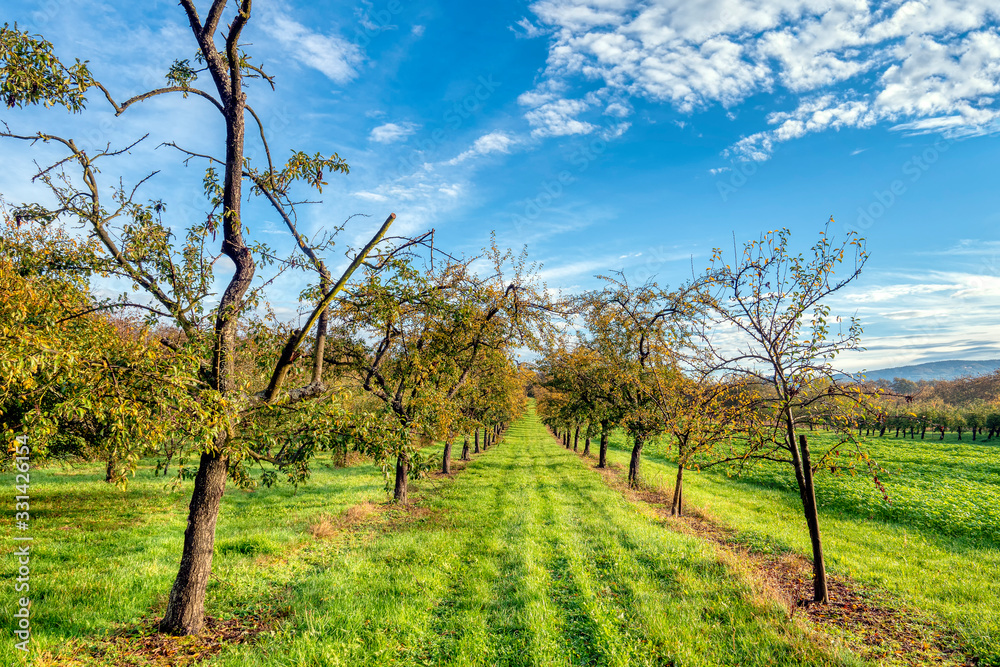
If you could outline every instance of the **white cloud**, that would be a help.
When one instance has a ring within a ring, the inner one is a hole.
[[[596,83],[598,96],[618,98],[641,97],[666,103],[685,113],[716,105],[732,108],[759,93],[789,92],[794,109],[768,118],[769,127],[746,137],[730,151],[757,160],[767,159],[777,144],[817,132],[885,123],[905,132],[945,131],[968,134],[992,132],[1000,126],[1000,6],[991,0],[905,0],[874,4],[862,0],[665,0],[539,0],[531,6],[542,27],[553,32],[544,76],[535,90],[520,96],[537,136],[583,133],[594,130],[571,91],[584,80]]]
[[[631,115],[632,109],[627,105],[620,102],[611,102],[606,108],[604,112],[605,115],[621,118]]]
[[[363,60],[362,52],[357,46],[335,35],[328,35],[317,32],[294,20],[280,4],[265,6],[260,24],[266,33],[280,43],[286,51],[302,64],[317,70],[336,83],[346,83],[357,76],[357,67]]]
[[[523,18],[516,22],[516,26],[509,26],[509,30],[513,32],[518,39],[532,39],[545,34],[545,31],[535,25],[527,18]]]
[[[370,140],[379,143],[393,143],[401,141],[414,133],[418,128],[417,124],[409,123],[386,123],[377,127],[373,128],[369,136]]]
[[[414,25],[410,33],[417,37],[422,37],[425,32],[425,25]]]
[[[560,99],[544,104],[526,113],[525,117],[533,127],[532,136],[538,137],[551,136],[562,136],[580,134],[588,134],[596,129],[596,125],[579,120],[575,117],[590,107],[584,100],[574,99]]]
[[[448,165],[455,165],[465,161],[470,158],[495,153],[501,153],[506,154],[510,152],[510,148],[518,142],[503,132],[496,131],[482,136],[477,139],[470,148],[447,162]]]
[[[388,198],[384,195],[376,193],[365,191],[354,192],[355,196],[365,200],[377,202],[382,202],[387,201]]]

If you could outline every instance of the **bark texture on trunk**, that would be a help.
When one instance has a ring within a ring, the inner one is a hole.
[[[408,474],[409,470],[408,459],[403,456],[399,456],[397,460],[394,493],[394,501],[402,504],[406,504],[408,500],[407,494],[408,486]]]
[[[464,441],[462,453],[461,460],[466,461],[470,460],[470,449],[469,440],[468,436],[464,436]]]
[[[474,444],[474,453],[479,455],[480,451],[480,441],[479,432],[478,428],[475,429]]]
[[[591,438],[589,435],[585,437],[585,441],[583,453],[584,456],[590,456],[590,450]]]
[[[607,454],[610,426],[607,421],[602,421],[601,426],[602,426],[599,450],[599,459],[598,468],[606,468],[607,464]]]
[[[829,597],[822,543],[819,526],[808,441],[804,433],[796,438],[793,418],[789,416],[786,423],[787,435],[805,517],[810,535],[813,558],[814,589],[813,604],[828,604]]]
[[[573,441],[573,449],[575,452],[578,451],[578,446],[580,431],[580,425],[576,425]]]
[[[442,474],[450,474],[450,464],[452,444],[452,440],[448,438],[445,443],[442,459]]]
[[[108,454],[108,458],[106,468],[106,472],[105,483],[112,483],[114,479],[115,473],[115,457],[113,452]]]
[[[162,632],[177,635],[195,634],[201,631],[204,624],[204,600],[213,560],[216,523],[225,486],[228,466],[228,459],[217,453],[202,453],[189,508],[189,514],[178,575],[171,590],[166,613],[159,626]]]
[[[682,516],[683,500],[683,493],[682,489],[683,479],[683,473],[684,469],[683,464],[679,464],[678,466],[674,492],[671,510],[671,516]]]
[[[635,440],[630,459],[630,463],[628,479],[629,486],[636,487],[639,482],[639,473],[641,452],[644,443],[643,436],[635,436]]]

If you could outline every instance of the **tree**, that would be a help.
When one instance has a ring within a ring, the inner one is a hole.
[[[80,61],[68,67],[52,55],[52,46],[43,39],[5,26],[0,34],[0,90],[9,106],[61,106],[72,113],[85,110],[88,91],[97,88],[119,116],[147,98],[176,94],[207,102],[219,113],[224,129],[224,157],[196,154],[172,143],[187,158],[207,161],[204,185],[209,204],[207,215],[191,222],[182,241],[160,220],[166,205],[161,199],[140,203],[135,197],[149,176],[130,187],[121,182],[108,201],[100,182],[102,166],[129,148],[86,151],[72,139],[38,131],[33,134],[0,133],[6,139],[57,144],[66,156],[35,176],[50,189],[52,203],[26,203],[12,210],[13,220],[50,225],[62,221],[79,224],[96,242],[97,254],[91,267],[130,280],[145,297],[125,303],[176,325],[185,335],[178,348],[209,353],[190,381],[197,383],[205,418],[197,427],[213,434],[201,448],[179,569],[160,628],[164,632],[182,634],[197,633],[203,625],[205,592],[211,569],[216,523],[228,473],[246,482],[248,461],[276,459],[254,452],[260,441],[237,434],[258,432],[254,421],[272,419],[269,405],[317,399],[328,393],[322,380],[288,391],[285,384],[312,329],[355,271],[384,236],[395,217],[391,214],[338,279],[324,283],[304,327],[292,331],[270,369],[257,369],[267,380],[257,393],[248,392],[238,370],[240,325],[263,298],[263,286],[251,288],[259,265],[272,262],[267,247],[247,236],[251,227],[243,216],[244,180],[251,183],[250,193],[264,197],[286,222],[295,220],[289,192],[300,183],[321,191],[324,173],[348,171],[339,155],[311,155],[296,150],[284,165],[276,165],[263,126],[247,100],[254,79],[273,88],[273,80],[241,49],[240,38],[251,17],[251,1],[214,0],[203,18],[192,0],[180,0],[197,47],[197,69],[187,61],[176,61],[166,74],[166,85],[119,102]],[[244,151],[247,117],[256,125],[266,161],[265,167],[256,167]],[[210,307],[207,300],[215,289],[213,267],[221,255],[233,263],[232,274],[223,280],[219,304]],[[195,81],[206,71],[210,78],[210,89],[195,88]],[[318,359],[323,345],[317,340],[313,356]],[[227,12],[232,19],[225,28],[220,27]],[[211,243],[218,243],[218,255],[209,251]]]
[[[151,343],[144,331],[135,328],[130,321],[108,319],[91,294],[88,272],[73,269],[91,260],[94,244],[74,239],[62,231],[6,221],[0,235],[0,353],[0,424],[5,434],[30,433],[34,456],[39,460],[49,455],[73,454],[107,461],[106,481],[124,484],[134,463],[171,437],[170,419],[181,412],[197,415],[204,410],[204,401],[193,400],[190,373],[198,367],[197,359]]]
[[[613,278],[605,278],[607,285],[604,290],[583,296],[582,304],[590,345],[605,361],[605,415],[623,426],[633,441],[628,478],[630,486],[639,485],[641,453],[646,441],[664,432],[668,426],[667,417],[657,404],[658,393],[655,387],[669,385],[673,376],[680,372],[676,356],[677,348],[687,334],[683,323],[690,315],[691,302],[687,299],[687,287],[672,293],[658,287],[654,281],[631,287],[623,275]],[[604,447],[602,436],[602,459]]]
[[[858,277],[867,258],[863,240],[852,233],[837,246],[824,230],[808,256],[791,254],[789,230],[777,230],[745,245],[728,263],[716,249],[698,300],[708,314],[703,332],[710,372],[759,386],[753,419],[746,424],[746,447],[738,460],[767,459],[789,465],[794,473],[812,545],[814,573],[814,602],[825,604],[829,598],[813,478],[820,469],[835,467],[835,458],[846,443],[857,443],[850,428],[856,423],[852,408],[864,397],[858,390],[843,384],[832,362],[839,353],[860,348],[861,325],[852,318],[846,329],[833,330],[829,307],[823,301]],[[837,443],[815,457],[806,434],[799,432],[803,412],[821,404],[825,406],[825,419],[839,436]],[[846,257],[849,261],[845,276],[836,276],[837,269],[843,267]],[[712,337],[714,331],[725,331],[726,338]],[[868,462],[866,455],[858,448],[858,457]]]
[[[476,362],[469,381],[460,390],[456,398],[461,416],[450,431],[454,437],[465,433],[462,460],[469,460],[469,433],[474,431],[478,441],[478,430],[491,423],[508,424],[523,413],[525,401],[523,382],[507,350],[497,350],[488,347]],[[442,459],[442,472],[447,474],[450,470],[450,447],[446,441]]]
[[[409,477],[422,471],[418,445],[446,436],[460,412],[459,393],[471,380],[478,364],[490,351],[508,353],[518,345],[535,346],[539,327],[544,327],[547,298],[535,284],[534,267],[528,265],[523,255],[517,257],[493,247],[486,253],[493,272],[484,279],[471,272],[469,262],[447,261],[433,265],[431,254],[423,267],[404,260],[394,261],[385,274],[373,272],[339,305],[332,319],[340,339],[327,354],[327,359],[382,404],[383,410],[413,435],[410,441],[386,455],[395,459],[395,501],[406,503]],[[497,422],[475,418],[484,427]]]
[[[685,469],[697,465],[700,459],[707,466],[713,465],[716,458],[714,451],[716,445],[728,442],[741,435],[741,426],[747,422],[747,411],[750,407],[750,394],[745,386],[737,382],[720,382],[691,371],[672,375],[666,381],[655,386],[654,400],[668,425],[668,431],[675,438],[677,450],[677,471],[670,515],[679,516],[683,515],[683,474]]]

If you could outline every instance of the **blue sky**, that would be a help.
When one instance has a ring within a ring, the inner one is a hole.
[[[352,4],[258,1],[246,36],[255,59],[277,78],[277,93],[255,85],[248,93],[281,155],[291,148],[338,153],[352,166],[349,176],[331,175],[321,203],[303,214],[312,234],[357,212],[372,215],[348,226],[346,241],[355,242],[393,210],[399,232],[410,233],[434,227],[438,245],[471,255],[488,243],[493,230],[502,246],[526,247],[550,286],[569,292],[596,286],[595,274],[623,269],[628,277],[676,284],[705,266],[712,248],[755,237],[764,230],[787,226],[805,248],[832,215],[836,235],[855,228],[867,238],[871,258],[859,282],[834,300],[835,311],[862,318],[868,352],[843,359],[848,370],[954,358],[1000,358],[1000,188],[996,188],[1000,124],[1000,11],[995,2],[932,0],[878,3],[831,0],[710,0],[551,0],[487,3],[379,1]],[[174,2],[24,2],[6,1],[3,19],[48,37],[60,56],[87,58],[95,75],[122,98],[159,84],[173,59],[193,57],[193,43],[182,11]],[[83,137],[95,145],[153,135],[128,158],[128,173],[161,169],[146,194],[165,197],[176,225],[199,207],[201,169],[180,167],[177,155],[155,145],[170,139],[194,150],[220,151],[219,124],[205,101],[177,97],[149,102],[117,119],[94,97],[87,112],[73,118],[58,110],[4,111],[0,116],[16,130],[38,129]],[[0,190],[9,202],[36,195],[23,176],[33,154],[4,143]],[[287,241],[267,210],[255,208],[251,230],[280,248]],[[290,277],[275,282],[274,296],[289,317],[299,284]]]

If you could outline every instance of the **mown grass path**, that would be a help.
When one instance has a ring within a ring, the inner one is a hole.
[[[213,660],[214,665],[796,665],[859,664],[855,658],[822,647],[775,603],[755,596],[750,587],[719,562],[713,548],[699,539],[665,530],[658,520],[625,500],[576,456],[560,448],[531,414],[510,428],[503,441],[470,464],[454,481],[423,501],[423,507],[404,525],[356,531],[347,541],[333,541],[300,551],[298,557],[311,563],[288,585],[287,602],[293,613],[282,630],[254,645],[242,645]]]

